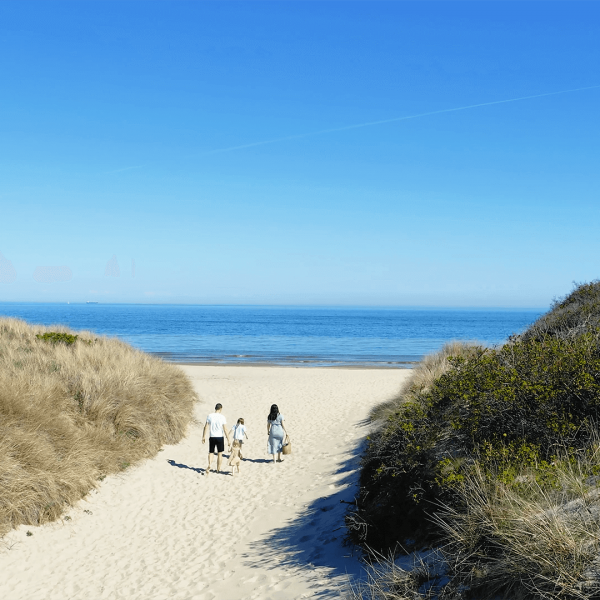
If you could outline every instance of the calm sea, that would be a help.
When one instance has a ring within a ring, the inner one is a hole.
[[[407,366],[451,340],[475,340],[491,344],[501,343],[510,335],[521,331],[542,314],[542,310],[470,310],[283,307],[165,305],[0,303],[0,315],[20,318],[32,323],[47,325],[62,324],[76,330],[89,330],[99,334],[118,337],[136,347],[174,362],[239,364],[248,363],[272,363],[284,365],[322,366],[368,365],[377,366]]]

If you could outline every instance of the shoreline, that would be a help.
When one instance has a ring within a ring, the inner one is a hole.
[[[338,365],[338,364],[325,365],[321,363],[317,364],[284,364],[273,362],[246,362],[240,363],[218,362],[196,362],[174,361],[164,361],[173,364],[188,367],[227,367],[278,368],[301,369],[324,369],[328,370],[332,369],[345,370],[391,370],[395,369],[402,370],[411,370],[419,361],[413,362],[397,363],[384,365],[369,363],[345,364]]]

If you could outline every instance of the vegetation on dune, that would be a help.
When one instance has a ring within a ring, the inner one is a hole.
[[[377,568],[362,598],[423,598],[435,596],[453,598],[600,598],[600,462],[600,445],[596,431],[600,409],[600,283],[580,285],[521,335],[513,336],[503,347],[489,348],[474,344],[453,344],[423,361],[397,398],[372,412],[378,422],[365,451],[356,506],[346,516],[351,541],[381,552],[396,552],[400,544],[407,549],[439,544],[447,576],[440,588],[439,559],[427,577],[422,564],[416,575],[389,562]]]
[[[79,339],[78,335],[71,334],[64,332],[47,332],[42,334],[36,334],[36,338],[45,341],[55,344],[58,343],[62,343],[66,345],[72,345]],[[84,340],[80,340],[85,343],[91,344],[93,340]]]
[[[484,348],[474,345],[453,343],[446,346],[438,353],[428,356],[414,370],[411,377],[397,397],[374,410],[372,416],[380,421],[379,427],[370,435],[361,471],[360,481],[361,487],[356,508],[348,513],[346,521],[352,541],[383,552],[394,548],[399,541],[405,544],[411,538],[418,543],[423,542],[432,529],[424,516],[429,507],[427,502],[436,499],[439,490],[435,480],[439,473],[446,474],[451,463],[447,463],[448,456],[436,447],[436,441],[449,440],[450,432],[443,430],[447,425],[443,414],[437,414],[429,399],[440,379],[453,368],[453,361],[459,358],[477,357],[484,352]]]
[[[592,435],[585,451],[574,456],[565,448],[560,449],[555,478],[551,486],[539,482],[534,469],[523,469],[518,477],[519,486],[507,485],[477,465],[456,488],[457,507],[439,506],[434,517],[443,535],[444,544],[434,550],[417,555],[413,565],[399,565],[390,554],[388,559],[373,553],[367,580],[359,583],[347,593],[348,600],[584,600],[597,600],[600,596],[600,491],[596,486],[598,477],[588,475],[597,470],[600,457],[600,444],[596,435]]]
[[[589,475],[599,470],[600,446],[595,435],[586,450],[575,454],[564,446],[558,454],[551,482],[536,477],[537,468],[522,469],[517,485],[507,485],[494,473],[486,472],[478,465],[459,486],[458,495],[461,501],[455,509],[447,505],[436,512],[435,518],[443,531],[446,543],[443,552],[451,578],[443,590],[452,599],[467,584],[469,593],[462,596],[481,599],[506,598],[513,600],[546,599],[567,600],[600,598],[600,491],[597,486],[598,477]]]
[[[590,283],[578,285],[571,294],[554,302],[549,312],[541,317],[519,337],[523,339],[543,339],[549,336],[557,338],[571,338],[587,331],[598,331],[600,327],[600,281],[595,281]]]
[[[76,334],[62,328],[52,331],[12,319],[0,319],[0,535],[21,524],[36,525],[58,518],[65,509],[83,497],[107,474],[118,472],[146,457],[154,455],[162,445],[175,443],[183,437],[192,417],[193,405],[197,398],[189,380],[177,367],[151,357],[115,339],[99,338],[83,332]]]

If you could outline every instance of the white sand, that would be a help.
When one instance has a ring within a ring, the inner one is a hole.
[[[352,500],[356,488],[357,446],[367,431],[364,421],[370,408],[394,394],[410,371],[399,370],[202,366],[185,366],[202,399],[196,414],[201,423],[217,401],[222,403],[230,426],[241,416],[245,418],[250,440],[243,449],[246,457],[240,475],[202,474],[207,462],[207,447],[201,444],[202,426],[196,425],[179,445],[166,447],[157,457],[119,475],[108,477],[88,498],[66,513],[71,518],[41,527],[22,527],[6,536],[7,548],[0,550],[0,597],[4,600],[193,600],[233,600],[242,599],[283,600],[337,597],[349,574],[360,574],[360,564],[350,547],[342,546],[344,505],[339,500]],[[280,464],[266,463],[266,415],[272,402],[279,405],[293,442],[293,454]]]

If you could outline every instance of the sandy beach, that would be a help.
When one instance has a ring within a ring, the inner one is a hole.
[[[202,399],[196,410],[197,421],[181,444],[165,447],[157,456],[117,476],[107,477],[94,492],[65,514],[65,519],[40,527],[22,527],[6,536],[0,549],[0,597],[6,600],[136,600],[281,600],[336,597],[349,576],[360,574],[361,565],[351,547],[343,547],[345,503],[353,499],[359,444],[368,431],[365,422],[370,407],[392,396],[411,371],[391,369],[343,369],[217,366],[182,366]],[[231,427],[240,416],[245,418],[249,439],[244,448],[245,459],[240,475],[204,474],[208,447],[201,444],[203,420],[219,401]],[[280,464],[266,462],[266,416],[271,403],[278,403],[293,443],[293,454]]]

